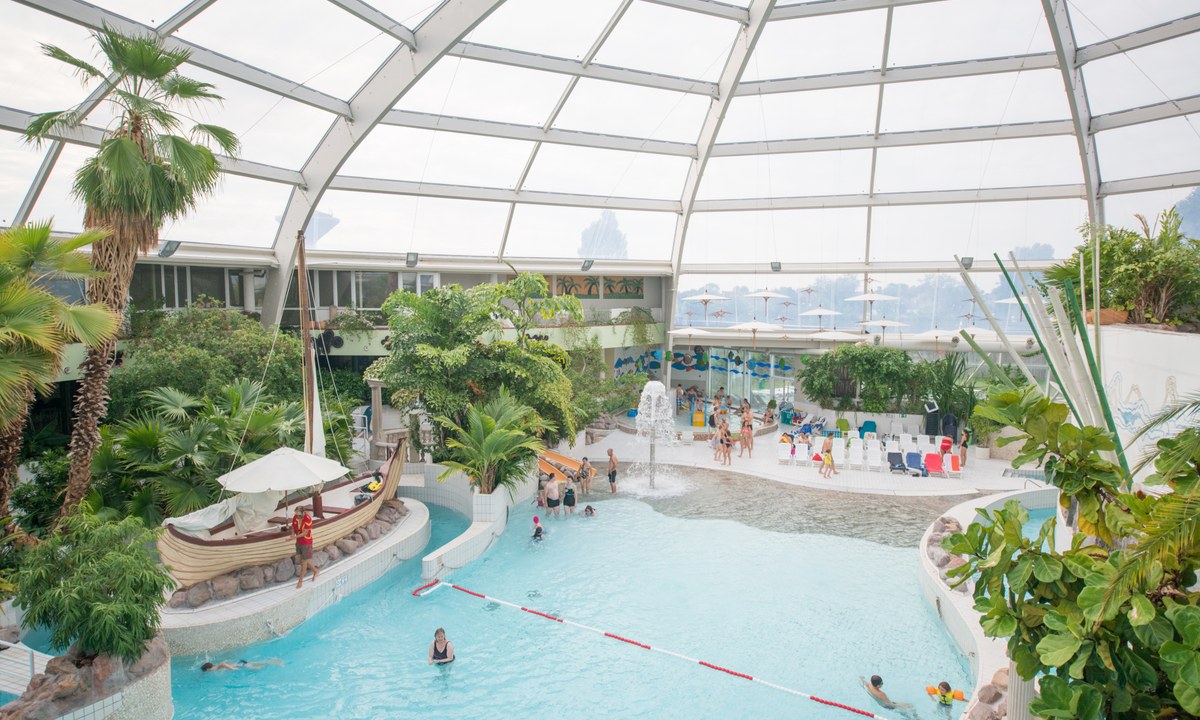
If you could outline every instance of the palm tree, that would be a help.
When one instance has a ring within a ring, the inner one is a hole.
[[[188,51],[166,49],[158,35],[127,36],[106,28],[92,34],[107,66],[104,70],[51,45],[42,45],[44,53],[73,67],[84,82],[97,81],[106,92],[117,119],[105,131],[97,151],[76,173],[72,192],[85,204],[84,225],[88,228],[108,227],[112,234],[96,243],[92,255],[93,267],[103,272],[88,287],[88,299],[123,313],[137,256],[156,244],[163,222],[180,218],[192,210],[200,199],[214,191],[220,178],[220,164],[209,144],[232,156],[238,149],[238,138],[225,127],[193,122],[177,110],[178,104],[220,100],[212,85],[183,77],[178,70],[191,57]],[[69,448],[71,468],[61,514],[65,515],[85,497],[90,480],[92,458],[100,442],[99,423],[107,411],[106,385],[111,371],[115,341],[110,340],[89,349],[74,404],[74,421]],[[34,143],[81,125],[86,109],[80,107],[35,115],[26,128],[26,138]]]
[[[71,238],[53,238],[49,222],[14,228],[0,233],[0,517],[9,515],[9,498],[15,476],[23,432],[35,393],[49,391],[61,370],[65,346],[76,341],[97,347],[116,334],[118,318],[103,305],[75,305],[58,298],[47,289],[47,283],[56,280],[79,280],[92,276],[88,261],[78,250],[102,238],[105,233],[96,229]]]
[[[448,417],[440,416],[435,419],[449,432],[446,443],[451,458],[442,462],[448,468],[437,478],[443,482],[454,470],[464,473],[481,494],[490,494],[498,487],[508,488],[510,492],[530,473],[544,447],[536,434],[550,428],[536,416],[533,409],[515,400],[503,387],[496,397],[483,405],[471,405],[467,411],[464,426],[460,426]]]

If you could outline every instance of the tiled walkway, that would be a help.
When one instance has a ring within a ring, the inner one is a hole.
[[[1003,471],[1011,467],[1008,461],[970,458],[968,467],[963,469],[961,478],[915,477],[876,471],[852,470],[844,467],[830,480],[823,479],[815,466],[780,465],[776,457],[777,434],[757,436],[754,456],[737,457],[737,446],[733,452],[732,466],[723,466],[712,460],[712,450],[707,442],[683,443],[656,448],[656,462],[682,466],[721,470],[760,477],[801,486],[861,493],[922,496],[990,493],[1042,486],[1039,482],[1019,477],[1003,477]],[[630,469],[627,464],[649,460],[649,445],[632,434],[615,431],[594,445],[584,446],[580,440],[574,448],[561,447],[560,451],[574,457],[587,456],[603,477],[608,447],[613,448],[624,472]]]

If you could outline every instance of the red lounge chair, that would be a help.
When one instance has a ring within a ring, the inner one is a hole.
[[[927,453],[924,460],[925,468],[929,475],[937,474],[947,478],[948,476],[943,466],[942,456],[936,453]]]

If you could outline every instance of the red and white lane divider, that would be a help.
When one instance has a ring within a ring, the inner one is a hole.
[[[775,684],[754,676],[705,661],[689,657],[673,651],[647,644],[593,627],[578,623],[544,612],[483,594],[452,583],[446,583],[449,587],[471,596],[514,608],[526,613],[556,622],[589,631],[642,649],[654,651],[715,670],[825,705],[837,708],[866,717],[887,720],[884,716]],[[435,580],[414,590],[412,594],[417,597],[422,597],[438,586],[440,581]]]

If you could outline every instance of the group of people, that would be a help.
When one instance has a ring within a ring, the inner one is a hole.
[[[872,675],[870,681],[860,676],[860,680],[867,691],[876,702],[882,707],[889,710],[910,711],[914,710],[912,704],[893,701],[882,689],[883,681],[880,675]],[[948,713],[954,701],[965,701],[965,696],[961,690],[954,690],[948,682],[942,681],[936,686],[927,686],[925,690],[937,707]]]
[[[712,445],[714,452],[714,461],[719,461],[723,465],[732,465],[732,448],[735,442],[739,445],[739,458],[746,454],[752,457],[754,445],[754,415],[749,401],[744,399],[737,412],[740,419],[740,426],[735,437],[729,423],[727,413],[723,418],[719,412],[715,412],[710,416],[709,423],[713,431]]]
[[[557,517],[561,506],[563,516],[573,514],[577,505],[577,495],[591,495],[591,480],[596,471],[585,455],[581,461],[577,471],[558,463],[547,461],[567,479],[561,488],[558,479],[548,473],[540,473],[537,501],[538,506],[547,508],[548,515]],[[607,452],[607,474],[610,485],[610,493],[615,493],[617,489],[617,457],[611,447]]]
[[[703,404],[704,400],[704,393],[694,385],[691,386],[685,390],[682,385],[682,383],[678,383],[676,389],[676,415],[680,414],[685,407],[690,407],[695,403]]]

